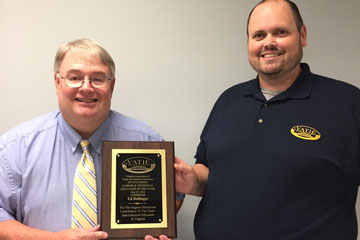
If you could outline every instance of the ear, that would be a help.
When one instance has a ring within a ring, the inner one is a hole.
[[[306,26],[304,23],[303,25],[300,32],[300,36],[302,47],[306,47],[307,45],[307,31]]]
[[[116,80],[114,76],[113,81],[112,79],[110,85],[111,97],[112,95],[114,90],[115,82]]]
[[[59,75],[56,73],[54,75],[54,80],[57,96],[58,94],[58,92],[60,88],[61,82]]]

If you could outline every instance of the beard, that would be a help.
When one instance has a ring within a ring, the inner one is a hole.
[[[256,72],[260,75],[262,75],[270,79],[277,79],[287,75],[289,73],[299,65],[302,59],[303,55],[303,49],[300,43],[297,52],[292,56],[290,56],[286,59],[284,58],[280,60],[275,60],[272,62],[264,63],[260,61],[259,56],[256,61],[251,61],[250,59],[250,64]],[[273,49],[276,50],[278,49]]]

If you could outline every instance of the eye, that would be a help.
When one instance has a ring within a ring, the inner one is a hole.
[[[277,32],[277,35],[280,36],[284,36],[288,35],[288,31],[281,29],[280,28]]]
[[[105,77],[92,77],[91,80],[91,82],[98,83],[102,83],[106,81]]]
[[[81,76],[71,75],[66,78],[69,79],[71,81],[77,82],[78,81],[82,81],[82,77]]]
[[[265,34],[261,32],[256,32],[258,33],[254,33],[252,37],[252,38],[256,40],[260,40],[264,38],[265,36]]]

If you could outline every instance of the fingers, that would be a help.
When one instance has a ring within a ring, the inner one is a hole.
[[[186,163],[184,164],[174,164],[175,172],[175,173],[182,174],[189,174],[193,172],[194,172],[193,167],[189,165]]]
[[[95,235],[96,239],[107,239],[108,237],[108,233],[102,231],[99,231],[95,232]]]
[[[166,236],[162,235],[158,238],[161,240],[172,240]]]
[[[178,164],[179,164],[184,161],[179,158],[175,156],[175,161],[174,162]]]
[[[149,235],[148,235],[146,236],[145,236],[144,240],[158,240],[158,239],[153,237]]]
[[[171,240],[171,239],[164,235],[160,235],[159,239],[153,237],[149,235],[145,236],[144,240]]]
[[[100,227],[98,226],[95,227],[90,229],[77,229],[79,228],[69,229],[64,230],[54,233],[57,234],[56,240],[57,239],[106,239],[108,238],[108,234],[107,233],[103,231],[99,231]]]
[[[179,158],[177,157],[175,157],[175,161],[174,166],[175,170],[180,171],[178,172],[190,173],[192,170],[192,166],[187,163]]]
[[[93,232],[94,234],[93,236],[97,239],[106,239],[108,238],[108,234],[106,232],[100,231],[99,232],[100,228],[100,225],[95,226],[94,228],[90,229],[90,232]]]
[[[100,225],[98,225],[96,226],[89,231],[95,232],[100,230]]]

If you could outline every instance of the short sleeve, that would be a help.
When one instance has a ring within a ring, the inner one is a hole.
[[[16,191],[14,187],[14,181],[11,177],[10,170],[10,166],[8,161],[6,157],[5,151],[4,149],[0,149],[0,221],[12,220],[15,219],[17,202]]]
[[[206,159],[206,149],[204,143],[204,142],[205,141],[201,140],[197,148],[197,151],[195,156],[196,160],[196,164],[202,164],[208,167],[208,163]]]

